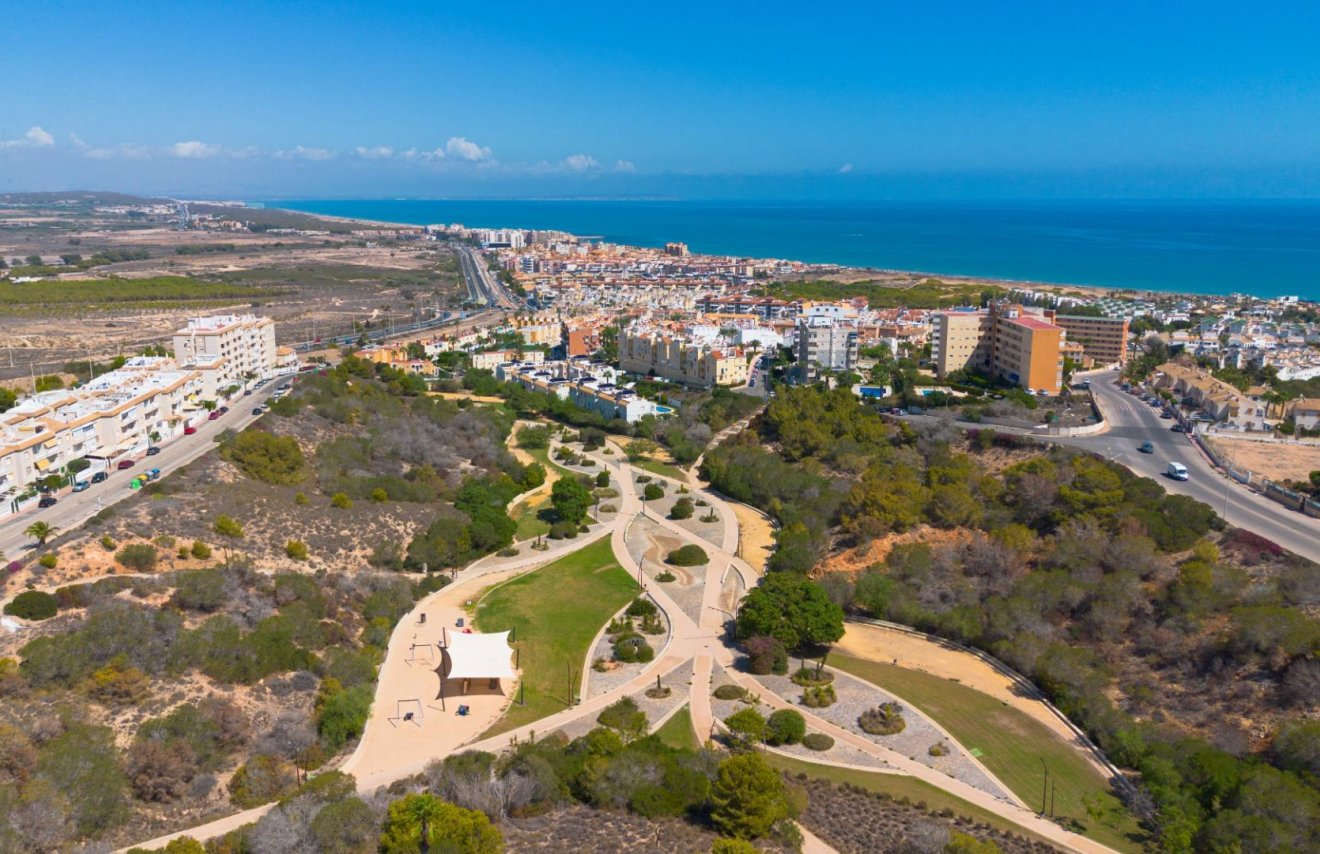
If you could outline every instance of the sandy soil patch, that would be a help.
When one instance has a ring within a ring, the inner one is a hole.
[[[843,551],[831,556],[817,566],[812,575],[818,576],[834,572],[843,572],[854,575],[874,564],[883,562],[895,546],[919,542],[928,544],[934,549],[947,545],[960,545],[971,540],[972,532],[965,530],[941,530],[924,526],[902,534],[893,534],[875,539],[860,547]]]
[[[764,573],[769,558],[774,548],[774,527],[763,514],[748,506],[731,500],[724,502],[734,511],[739,527],[739,556],[759,573]]]
[[[1207,442],[1224,460],[1231,461],[1235,469],[1245,469],[1273,480],[1293,480],[1306,481],[1312,471],[1320,470],[1320,443],[1284,443],[1260,442],[1244,439],[1217,437]]]

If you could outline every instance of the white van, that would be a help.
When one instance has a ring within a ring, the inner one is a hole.
[[[1166,470],[1166,475],[1174,480],[1184,481],[1188,481],[1188,470],[1183,464],[1176,462],[1168,462]]]

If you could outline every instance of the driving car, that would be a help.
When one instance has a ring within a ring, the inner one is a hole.
[[[218,410],[212,410],[208,416],[208,420],[216,420],[220,417],[222,413]]]
[[[90,482],[94,484],[103,482],[108,479],[108,473],[104,471],[98,471],[92,475]]]
[[[117,468],[122,470],[130,468],[135,465],[135,461],[131,459],[120,460],[117,464]]]
[[[161,450],[158,446],[151,446],[147,448],[146,453],[147,456],[151,456],[159,454]]]
[[[1142,453],[1150,454],[1154,452],[1154,448],[1153,444],[1149,441],[1145,441],[1139,446],[1138,450]]]
[[[193,426],[187,426],[184,430],[184,435],[193,435],[197,433],[197,428]]]
[[[44,495],[39,499],[38,508],[47,508],[56,504],[58,499],[51,495]]]

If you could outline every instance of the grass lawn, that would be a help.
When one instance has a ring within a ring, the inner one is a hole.
[[[681,483],[687,483],[687,476],[685,471],[672,464],[662,462],[647,458],[644,458],[632,464],[651,473],[675,479]]]
[[[700,746],[693,728],[689,706],[685,705],[680,709],[655,732],[662,743],[674,748],[696,751]]]
[[[552,461],[547,448],[536,448],[534,449],[522,449],[549,471],[553,470],[558,472],[562,475],[573,476],[577,474]]]
[[[979,760],[1029,806],[1039,808],[1043,781],[1042,758],[1047,765],[1054,788],[1054,813],[1071,829],[1119,850],[1140,850],[1146,835],[1123,805],[1103,776],[1073,747],[1036,719],[970,687],[926,673],[833,653],[828,663],[893,692],[931,717],[967,749],[980,751]],[[1088,804],[1102,813],[1100,821],[1089,815]]]
[[[608,536],[590,545],[487,591],[477,604],[476,621],[482,632],[514,630],[523,680],[525,705],[514,704],[485,736],[504,732],[568,708],[570,668],[574,693],[579,685],[589,645],[602,626],[637,594],[635,580],[615,561]]]
[[[511,517],[517,520],[518,524],[514,535],[515,543],[535,537],[548,535],[552,523],[542,516],[549,516],[553,511],[549,496],[530,502],[523,502],[516,505],[510,513]]]
[[[914,803],[924,803],[929,810],[936,811],[946,808],[973,820],[987,824],[1004,831],[1040,839],[1030,831],[981,807],[974,805],[918,779],[904,775],[864,771],[810,762],[784,756],[767,751],[762,755],[772,767],[793,774],[805,774],[810,777],[828,780],[838,785],[849,784],[874,792],[886,794],[895,799],[905,798]]]

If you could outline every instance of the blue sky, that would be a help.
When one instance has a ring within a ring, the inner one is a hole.
[[[1123,2],[795,3],[356,3],[72,3],[27,3],[0,28],[0,191],[87,188],[232,196],[517,196],[653,194],[685,197],[886,198],[1320,196],[1320,3]]]

